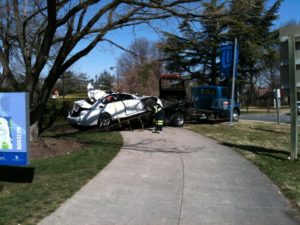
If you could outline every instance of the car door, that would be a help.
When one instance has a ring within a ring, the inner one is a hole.
[[[128,116],[136,114],[142,111],[143,110],[143,106],[140,100],[135,98],[131,95],[127,94],[120,94],[120,96],[119,96],[123,103],[124,103],[126,111],[126,116]]]
[[[113,94],[106,97],[106,99],[108,99],[110,96],[111,98],[110,100],[104,100],[104,102],[103,102],[105,106],[103,111],[111,115],[112,118],[115,119],[122,118],[126,116],[126,111],[124,103],[119,99],[117,94]]]

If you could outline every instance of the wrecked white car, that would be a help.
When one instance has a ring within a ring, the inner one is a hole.
[[[157,97],[151,96],[141,96],[132,94],[124,93],[111,93],[105,95],[97,100],[93,102],[85,100],[79,100],[74,102],[73,107],[67,119],[72,124],[76,126],[82,127],[97,126],[101,128],[106,127],[110,125],[115,121],[126,118],[149,111],[152,111],[153,105],[161,102]]]

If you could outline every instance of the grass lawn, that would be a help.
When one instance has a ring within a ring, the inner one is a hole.
[[[50,158],[42,160],[38,160],[32,161],[30,167],[35,169],[32,183],[22,183],[4,182],[0,180],[0,224],[6,225],[23,224],[35,224],[47,215],[54,211],[59,205],[69,198],[93,177],[104,167],[111,161],[118,152],[122,144],[122,136],[117,132],[109,132],[97,133],[94,131],[88,131],[84,132],[77,132],[69,135],[63,134],[69,139],[74,139],[78,141],[86,143],[84,148],[63,156]],[[62,134],[52,133],[51,135],[64,135]]]
[[[287,124],[280,124],[265,122],[241,121],[235,123],[233,127],[228,127],[228,122],[212,124],[199,124],[186,126],[187,128],[220,141],[224,145],[231,147],[235,149],[256,165],[269,177],[277,184],[287,198],[288,198],[300,208],[300,160],[295,161],[291,161],[287,158],[290,156],[289,150],[290,134],[290,126]]]

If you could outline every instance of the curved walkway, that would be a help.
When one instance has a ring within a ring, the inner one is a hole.
[[[215,141],[184,129],[166,127],[163,134],[152,134],[150,130],[123,131],[124,146],[112,162],[84,187],[52,214],[41,221],[39,225],[149,225],[291,225],[300,224],[298,212],[290,206],[288,202],[270,180],[265,176],[254,166],[230,148],[220,145]]]

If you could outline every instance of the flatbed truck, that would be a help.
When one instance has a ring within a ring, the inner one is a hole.
[[[191,87],[185,83],[188,83],[178,74],[161,74],[159,81],[159,90],[160,92],[159,97],[163,102],[165,114],[165,122],[168,124],[179,127],[184,125],[186,120],[192,121],[211,120],[219,120],[230,119],[231,99],[231,89],[225,86],[205,85],[199,85]],[[235,101],[232,105],[233,107],[233,121],[238,121],[240,113],[240,104]]]

